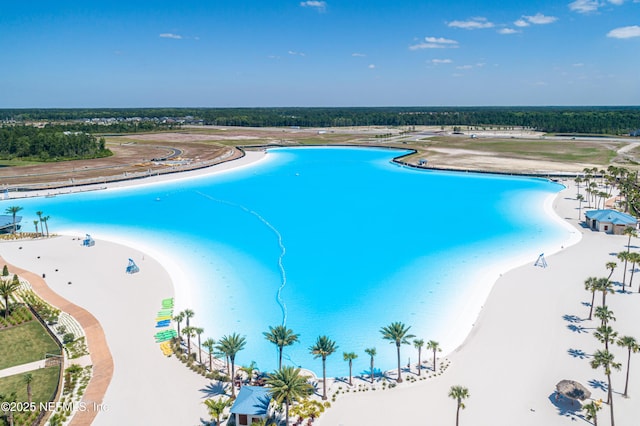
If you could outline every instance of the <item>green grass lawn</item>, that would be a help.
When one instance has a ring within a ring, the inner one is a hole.
[[[32,389],[32,400],[37,404],[48,401],[53,397],[59,377],[59,367],[54,366],[30,371],[29,373],[32,374],[33,380],[31,385]],[[24,381],[24,372],[16,375],[0,378],[0,394],[6,395],[16,391],[17,401],[22,402],[28,402],[26,385]]]
[[[24,324],[6,329],[0,330],[0,369],[6,368],[43,359],[45,353],[60,354],[60,350],[53,339],[38,321],[34,320]]]
[[[31,424],[37,416],[40,402],[48,402],[53,398],[59,378],[60,367],[50,367],[34,370],[30,372],[33,378],[31,385],[32,391],[32,402],[36,404],[36,411],[25,411],[15,413],[14,424],[18,425],[23,424]],[[0,394],[8,395],[15,391],[17,397],[16,402],[28,402],[27,389],[24,379],[24,373],[16,375],[0,378]],[[0,426],[8,424],[2,418],[0,412]]]

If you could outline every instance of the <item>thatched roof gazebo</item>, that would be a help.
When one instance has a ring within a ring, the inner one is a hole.
[[[591,397],[591,392],[581,384],[573,380],[566,380],[566,379],[559,382],[556,386],[556,400],[560,395],[566,397],[572,400],[578,400],[582,401]]]

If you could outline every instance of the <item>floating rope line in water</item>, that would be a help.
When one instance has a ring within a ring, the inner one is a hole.
[[[276,293],[276,300],[282,311],[283,318],[282,325],[286,327],[287,317],[287,310],[286,305],[281,296],[282,291],[287,283],[286,273],[283,262],[283,259],[286,253],[286,250],[281,233],[273,225],[257,212],[242,205],[225,200],[218,199],[199,191],[193,191],[196,193],[212,201],[230,206],[236,208],[238,208],[254,216],[272,231],[276,235],[280,249],[280,254],[278,260],[278,265],[281,277],[281,284]]]

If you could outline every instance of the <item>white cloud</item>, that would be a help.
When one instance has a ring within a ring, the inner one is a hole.
[[[584,63],[575,63],[571,65],[574,67],[583,67],[584,65]]]
[[[451,59],[432,59],[431,62],[432,63],[437,65],[440,64],[449,64],[453,62]]]
[[[448,23],[448,27],[460,28],[470,30],[491,28],[495,26],[494,24],[483,17],[475,17],[466,21],[462,21],[456,20]]]
[[[163,33],[158,36],[162,38],[179,39],[183,39],[183,36],[177,34],[169,33]]]
[[[352,53],[352,55],[350,56],[355,57],[366,57],[366,54],[358,53]]]
[[[454,40],[440,37],[439,38],[433,37],[425,37],[425,40],[430,43],[447,44],[458,44],[458,42]]]
[[[520,19],[514,22],[514,24],[515,26],[520,27],[527,27],[530,25],[527,21],[523,19]]]
[[[624,0],[607,0],[611,3],[615,5],[622,5],[624,2]],[[637,3],[637,0],[636,1]]]
[[[503,28],[499,30],[498,31],[499,34],[508,35],[519,33],[519,32],[521,32],[511,28]]]
[[[461,70],[468,70],[473,68],[473,66],[471,65],[464,65],[460,66],[457,66],[456,69]]]
[[[374,69],[376,68],[375,64],[369,64],[368,67],[370,69]]]
[[[640,37],[640,26],[635,25],[633,26],[620,27],[610,31],[607,35],[607,37],[614,38],[623,39],[636,37]]]
[[[288,53],[289,55],[298,56],[304,56],[306,55],[302,52],[298,52],[289,50]]]
[[[529,23],[539,25],[549,24],[555,22],[559,18],[551,16],[546,16],[540,13],[535,14],[537,15],[529,16],[523,16],[523,19],[526,19]]]
[[[327,5],[325,1],[307,0],[309,1],[304,1],[300,3],[300,6],[305,7],[314,8],[318,10],[319,11],[325,11]]]
[[[581,13],[588,13],[596,11],[600,7],[601,3],[596,0],[576,0],[569,4],[569,9],[576,12]]]
[[[432,49],[437,48],[458,48],[458,43],[457,41],[440,37],[425,37],[425,41],[414,45],[409,46],[410,51],[411,50]]]

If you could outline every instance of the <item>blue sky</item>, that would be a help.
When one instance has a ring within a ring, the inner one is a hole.
[[[293,0],[129,1],[125,2],[0,0],[0,40],[3,60],[0,69],[0,108],[28,107],[79,107],[208,106],[212,107],[265,106],[469,106],[498,105],[640,105],[640,0],[512,1],[479,0],[469,1]]]

